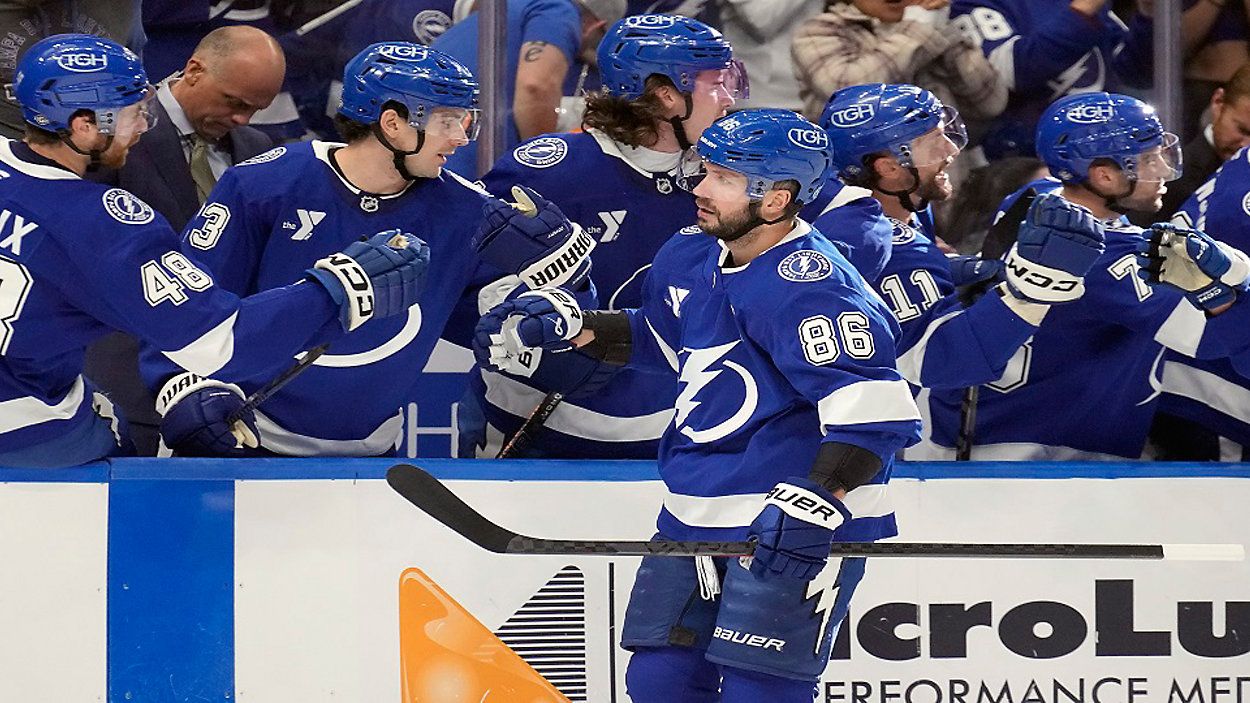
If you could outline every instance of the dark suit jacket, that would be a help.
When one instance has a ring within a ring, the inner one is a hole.
[[[178,130],[159,101],[152,101],[158,121],[129,152],[126,164],[118,171],[104,169],[90,176],[94,180],[123,188],[138,196],[167,218],[175,230],[180,232],[197,212],[200,206]],[[89,346],[86,357],[86,375],[102,390],[107,393],[130,423],[131,434],[140,455],[155,455],[158,437],[157,430],[160,420],[154,409],[154,399],[138,374],[138,341],[124,333],[113,333]],[[235,128],[227,136],[232,165],[267,151],[275,144],[261,131],[245,126]]]
[[[1167,184],[1167,191],[1164,195],[1162,209],[1157,213],[1132,213],[1129,220],[1138,226],[1147,227],[1156,222],[1168,221],[1198,188],[1205,184],[1220,166],[1222,162],[1204,135],[1200,134],[1182,148],[1182,173],[1181,177]]]

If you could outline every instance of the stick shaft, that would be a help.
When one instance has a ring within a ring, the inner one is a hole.
[[[247,397],[242,405],[228,416],[226,421],[227,425],[232,425],[245,415],[253,411],[260,405],[312,365],[328,348],[328,344],[324,344],[310,350],[296,363],[270,382]]]
[[[563,400],[563,394],[556,391],[550,391],[543,399],[535,409],[526,419],[518,430],[500,450],[495,458],[513,458],[523,449],[528,446],[534,433],[540,430],[555,410]]]

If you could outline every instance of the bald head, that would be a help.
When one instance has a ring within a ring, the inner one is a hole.
[[[285,73],[285,59],[280,46],[270,35],[254,27],[237,25],[215,29],[203,38],[184,67],[183,76],[172,88],[174,95],[197,133],[211,140],[219,139],[234,127],[247,124],[256,111],[268,106],[281,89]]]

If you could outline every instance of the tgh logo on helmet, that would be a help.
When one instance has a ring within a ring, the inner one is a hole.
[[[833,126],[843,128],[855,127],[869,122],[875,115],[875,107],[869,104],[857,104],[833,112],[830,116],[830,121]]]
[[[625,26],[629,27],[650,28],[665,28],[673,26],[676,22],[673,16],[663,15],[637,15],[629,17],[625,21]]]
[[[1082,104],[1074,107],[1066,112],[1066,116],[1070,121],[1081,124],[1090,124],[1109,121],[1112,117],[1114,113],[1113,107],[1108,104]]]
[[[813,150],[821,150],[827,148],[829,143],[828,137],[824,131],[816,128],[793,127],[788,132],[788,138],[790,142],[802,148]]]
[[[82,73],[98,71],[107,67],[108,60],[106,56],[89,52],[59,54],[55,59],[61,68],[69,71]]]
[[[398,60],[412,61],[423,60],[428,56],[428,52],[426,48],[418,45],[391,44],[381,47],[378,51],[379,55]]]

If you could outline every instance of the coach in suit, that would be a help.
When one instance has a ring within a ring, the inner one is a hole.
[[[97,179],[133,192],[168,219],[174,229],[181,230],[196,213],[223,172],[232,165],[269,150],[274,143],[260,130],[246,126],[255,112],[269,105],[281,89],[286,66],[281,48],[268,34],[254,27],[240,25],[218,28],[204,37],[181,72],[160,83],[151,107],[157,116],[156,123],[131,150],[121,170],[100,172]],[[132,434],[140,455],[154,455],[157,447],[159,421],[151,394],[137,374],[137,340],[119,333],[101,339],[87,350],[86,374],[119,405],[131,424]]]

